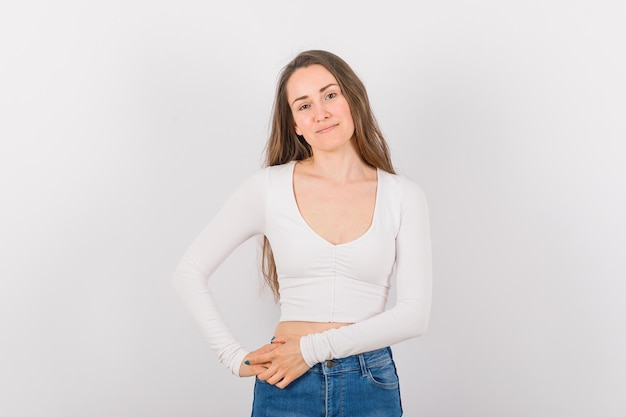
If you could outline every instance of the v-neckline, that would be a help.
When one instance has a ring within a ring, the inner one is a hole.
[[[316,231],[311,226],[303,216],[298,205],[295,193],[295,186],[294,182],[295,176],[295,167],[298,161],[291,161],[290,178],[290,191],[292,206],[296,213],[298,218],[311,233],[324,242],[324,243],[333,247],[340,247],[352,244],[364,238],[369,234],[373,227],[377,218],[379,203],[381,183],[381,170],[376,167],[376,190],[374,210],[368,228],[359,236],[349,241],[341,243],[335,244],[331,242]]]

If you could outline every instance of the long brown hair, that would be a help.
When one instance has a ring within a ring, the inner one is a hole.
[[[371,109],[365,86],[346,62],[335,54],[321,50],[309,50],[299,54],[282,69],[277,85],[270,134],[266,147],[266,166],[280,165],[292,161],[304,160],[312,156],[312,149],[303,137],[296,134],[293,118],[287,97],[287,82],[296,70],[313,65],[320,65],[327,69],[335,78],[350,108],[355,128],[354,136],[357,149],[364,162],[368,165],[395,174],[391,160],[389,149]],[[279,286],[275,262],[269,241],[265,235],[263,239],[261,269],[266,282],[273,292],[275,299],[279,300]]]

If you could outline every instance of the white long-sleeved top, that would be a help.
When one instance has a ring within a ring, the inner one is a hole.
[[[174,284],[188,311],[219,358],[236,376],[247,351],[239,344],[221,318],[209,288],[208,279],[224,260],[240,245],[251,237],[263,234],[269,239],[275,260],[280,289],[281,321],[346,322],[354,324],[302,337],[300,345],[303,358],[309,366],[333,358],[340,358],[385,347],[424,333],[427,327],[430,311],[432,282],[430,233],[426,199],[419,186],[404,176],[391,174],[379,169],[375,208],[370,228],[354,241],[336,245],[325,240],[310,227],[300,214],[293,191],[293,174],[295,161],[286,164],[264,168],[249,178],[228,200],[215,217],[188,249],[174,274]],[[385,311],[391,279],[395,272],[397,289],[396,306]]]

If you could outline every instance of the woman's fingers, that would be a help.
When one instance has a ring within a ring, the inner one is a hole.
[[[259,360],[258,357],[263,354],[270,351],[274,350],[276,346],[269,345],[265,345],[254,351],[247,354],[244,358],[244,360],[240,366],[239,375],[243,377],[251,376],[255,376],[266,371],[272,363],[267,360]]]
[[[304,374],[309,369],[306,364],[302,367],[294,367],[283,370],[277,367],[271,366],[265,371],[257,375],[259,379],[277,387],[283,389]]]
[[[295,365],[291,366],[285,374],[275,385],[280,388],[283,389],[291,383],[307,372],[309,368],[307,364],[303,362],[302,364]]]
[[[245,356],[245,363],[247,365],[255,365],[267,363],[271,362],[272,357],[270,353],[278,347],[278,345],[267,344]]]
[[[272,363],[276,356],[273,352],[267,352],[269,353],[255,355],[251,356],[248,360],[250,365],[266,363]]]
[[[275,384],[269,381],[273,378],[277,382],[277,376],[276,369],[271,367],[268,368],[263,372],[257,375],[258,379],[264,381],[269,382],[267,383],[273,384]],[[281,379],[279,378],[278,378],[279,381]]]
[[[301,354],[299,344],[300,340],[300,336],[292,335],[288,335],[281,337],[277,337],[273,339],[271,344],[265,345],[253,352],[247,355],[243,366],[255,367],[264,364],[265,368],[259,372],[257,367],[253,370],[243,370],[244,373],[253,372],[261,380],[280,388],[284,388],[305,373],[310,368],[304,361]]]
[[[239,376],[243,377],[256,376],[266,371],[270,364],[254,365],[249,365],[241,364],[240,369]]]
[[[277,373],[273,375],[268,379],[267,378],[266,382],[272,385],[275,385],[284,380],[284,378],[281,374]]]

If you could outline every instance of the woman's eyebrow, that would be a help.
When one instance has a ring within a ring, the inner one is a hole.
[[[332,86],[336,86],[338,84],[332,83],[329,84],[323,87],[318,91],[321,93],[325,91],[325,90]],[[292,105],[297,101],[302,100],[308,98],[308,96],[306,95],[297,98],[293,100]]]

